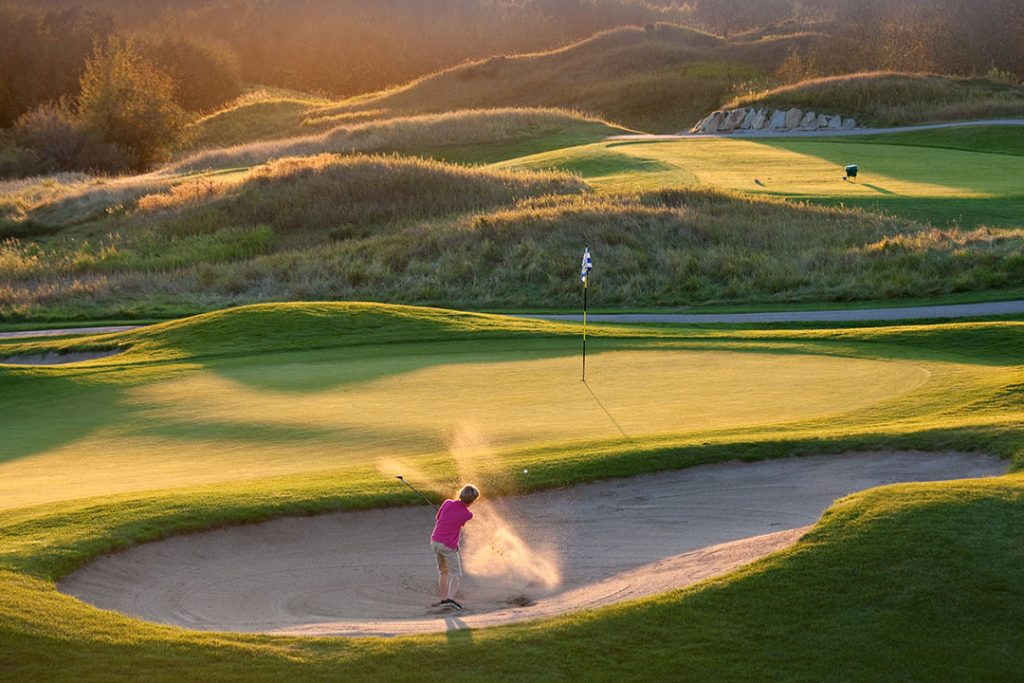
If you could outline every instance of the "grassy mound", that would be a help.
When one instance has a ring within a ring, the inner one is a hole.
[[[259,140],[274,139],[298,134],[302,131],[304,122],[316,109],[329,105],[331,101],[294,91],[262,88],[248,93],[218,110],[200,118],[189,127],[188,148],[197,149],[224,147]]]
[[[563,173],[536,174],[475,169],[425,160],[383,156],[319,154],[314,156],[278,159],[267,165],[205,175],[147,175],[95,181],[77,179],[48,193],[35,192],[17,218],[8,215],[9,234],[17,235],[19,229],[45,234],[92,221],[108,225],[143,215],[137,224],[174,223],[181,234],[265,221],[277,226],[317,228],[336,227],[356,221],[366,223],[365,227],[387,220],[467,210],[540,194],[580,191],[582,184]],[[189,226],[189,220],[207,220],[206,224]]]
[[[566,111],[537,109],[459,110],[441,114],[393,118],[333,127],[324,133],[270,142],[255,143],[197,153],[165,168],[165,172],[176,172],[225,168],[249,167],[286,156],[308,156],[322,153],[385,152],[450,157],[484,156],[490,162],[503,157],[599,140],[609,135],[625,131],[606,123]]]
[[[886,72],[871,72],[832,77],[817,78],[778,88],[736,98],[726,104],[727,108],[758,106],[777,108],[797,107],[807,111],[816,111],[856,117],[860,122],[874,125],[893,126],[920,123],[1024,116],[1024,88],[979,78],[960,78],[926,74]]]
[[[570,46],[548,52],[494,58],[449,69],[392,90],[356,98],[322,110],[322,115],[340,115],[373,110],[387,110],[391,115],[441,112],[455,108],[508,107],[565,107],[591,113],[632,128],[660,132],[674,132],[688,127],[705,111],[716,106],[735,85],[774,72],[792,50],[799,49],[814,38],[807,36],[791,36],[736,43],[680,26],[659,24],[645,28],[622,28],[600,34]]]
[[[339,230],[358,233],[397,221],[469,211],[513,202],[524,197],[582,191],[584,184],[563,173],[522,173],[470,168],[411,158],[353,155],[323,155],[279,159],[251,170],[238,182],[200,188],[199,194],[188,184],[179,185],[167,193],[149,195],[138,200],[138,212],[152,215],[143,221],[156,224],[160,230],[177,235],[205,233],[223,226],[267,225],[278,232]]]
[[[579,302],[576,272],[581,244],[589,243],[601,267],[590,292],[599,306],[635,307],[719,303],[755,303],[902,298],[1014,287],[1024,272],[1024,233],[1017,228],[937,229],[925,224],[846,209],[800,205],[697,190],[671,190],[634,194],[586,194],[530,198],[456,216],[416,219],[419,202],[408,213],[398,191],[390,206],[339,191],[332,180],[322,192],[348,198],[310,208],[307,197],[321,192],[316,186],[256,185],[196,206],[165,209],[143,217],[152,228],[109,235],[100,243],[66,239],[45,247],[12,241],[0,248],[0,261],[9,273],[0,292],[0,305],[7,316],[112,315],[178,313],[231,304],[288,299],[378,300],[459,307],[572,308]],[[382,221],[370,227],[341,222],[358,213]],[[436,210],[450,211],[463,201],[455,190]],[[549,189],[545,182],[515,190]],[[472,193],[463,206],[481,199]],[[554,177],[555,186],[573,182]]]

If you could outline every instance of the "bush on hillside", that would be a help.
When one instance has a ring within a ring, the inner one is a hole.
[[[105,142],[122,145],[131,155],[133,168],[143,169],[155,162],[166,158],[174,147],[182,141],[188,118],[174,100],[174,87],[171,78],[159,70],[143,55],[134,41],[114,36],[102,47],[97,47],[92,57],[87,61],[81,82],[81,92],[78,102],[79,114],[85,126],[99,134]]]
[[[19,118],[13,130],[13,141],[17,147],[31,152],[32,163],[9,175],[25,175],[48,174],[64,171],[83,170],[99,173],[116,173],[126,171],[130,166],[130,156],[126,150],[116,143],[104,141],[97,132],[86,127],[73,111],[65,103],[41,105]]]

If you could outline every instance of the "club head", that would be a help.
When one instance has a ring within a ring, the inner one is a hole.
[[[404,479],[403,475],[396,475],[396,478],[404,481]]]

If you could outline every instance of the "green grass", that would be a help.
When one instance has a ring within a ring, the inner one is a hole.
[[[926,74],[887,72],[869,72],[811,79],[761,92],[739,96],[726,104],[726,108],[755,106],[786,109],[792,107],[856,118],[859,122],[885,126],[900,126],[919,123],[995,118],[1019,118],[1024,115],[1024,88],[982,78],[966,78]]]
[[[791,549],[695,588],[615,607],[517,626],[414,638],[343,640],[198,633],[144,624],[90,607],[56,592],[52,581],[98,553],[170,534],[288,514],[413,503],[412,494],[388,483],[350,437],[355,426],[371,431],[368,443],[416,441],[445,426],[419,422],[415,386],[426,382],[433,397],[467,401],[496,445],[480,464],[487,490],[506,494],[522,487],[502,474],[529,466],[532,489],[715,461],[861,449],[907,448],[979,450],[1022,459],[1020,322],[823,330],[707,330],[688,328],[594,328],[594,389],[611,412],[642,422],[628,440],[604,431],[594,416],[589,437],[544,432],[594,400],[569,390],[530,380],[540,366],[574,370],[578,327],[414,308],[319,304],[249,307],[102,338],[25,343],[23,351],[130,343],[129,353],[78,367],[0,368],[6,415],[0,438],[19,449],[0,465],[0,481],[24,499],[0,512],[0,637],[7,673],[21,680],[109,680],[112,676],[151,680],[251,680],[369,678],[392,680],[584,678],[645,678],[757,680],[1012,680],[1021,663],[1024,599],[1021,595],[1024,480],[1020,474],[989,480],[885,487],[839,500],[809,536]],[[838,409],[768,399],[781,371],[795,363],[808,372],[880,373],[878,384],[831,384]],[[680,357],[670,376],[685,377],[693,365],[721,356],[725,362],[681,392],[658,392],[680,408],[675,426],[663,431],[649,401],[629,407],[637,383],[657,382],[671,356]],[[399,451],[405,461],[446,485],[458,475],[442,438],[433,449]],[[718,423],[690,424],[678,420],[699,401],[722,402]],[[502,400],[474,399],[472,380],[501,376]],[[551,402],[559,404],[537,421],[514,406]],[[730,402],[729,376],[742,377],[747,393]],[[324,454],[327,443],[351,450],[330,463]],[[391,392],[397,398],[374,404],[373,391]],[[362,405],[340,412],[337,402],[357,398]],[[200,455],[186,469],[174,466],[193,451]],[[51,482],[73,471],[70,490]],[[903,375],[925,377],[924,383],[891,382]],[[289,469],[273,472],[274,449]],[[445,383],[469,389],[462,400]],[[616,363],[625,353],[642,362]],[[455,420],[449,408],[433,416]]]
[[[979,130],[968,128],[874,136],[866,141],[860,138],[833,139],[695,140],[658,142],[605,142],[535,155],[500,164],[506,168],[561,169],[579,173],[596,187],[611,190],[649,190],[666,186],[694,185],[733,190],[757,196],[773,196],[881,211],[938,224],[1020,226],[1024,197],[1016,180],[1024,171],[1024,163],[1017,152],[1024,146],[1024,127],[999,127]],[[843,166],[858,163],[862,172],[855,183],[843,182]]]

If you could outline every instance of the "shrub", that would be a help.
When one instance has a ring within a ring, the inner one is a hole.
[[[170,152],[183,138],[187,117],[184,111],[174,101],[174,90],[171,78],[159,70],[141,54],[134,41],[113,36],[104,47],[98,47],[87,63],[81,82],[81,92],[78,103],[80,116],[87,127],[100,135],[106,142],[121,145],[131,153],[133,167],[141,169],[168,156]]]
[[[126,150],[116,143],[104,141],[95,131],[86,128],[65,103],[41,105],[20,117],[13,131],[14,142],[20,148],[30,151],[31,155],[25,155],[26,163],[10,175],[25,175],[77,170],[108,173],[115,173],[127,170],[130,165],[130,157]]]

